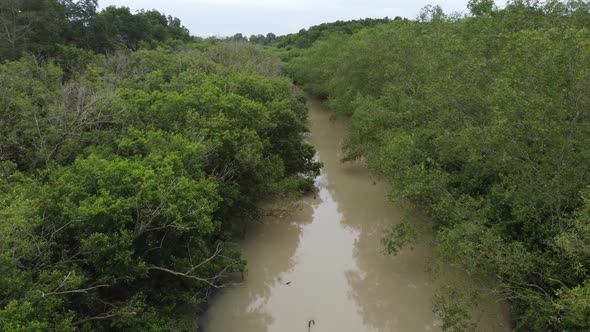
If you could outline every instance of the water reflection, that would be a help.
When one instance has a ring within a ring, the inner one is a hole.
[[[277,293],[277,288],[284,286],[281,277],[291,271],[296,263],[295,252],[298,246],[303,226],[312,220],[314,202],[310,199],[305,199],[297,205],[297,209],[288,215],[282,217],[269,217],[254,225],[249,229],[247,237],[243,242],[244,255],[248,262],[248,270],[246,274],[246,283],[223,292],[213,300],[210,309],[204,316],[201,323],[207,331],[271,331],[267,328],[272,325],[275,319],[272,314],[263,310],[268,304],[271,294]]]
[[[318,152],[318,158],[325,164],[322,174],[317,180],[319,193],[302,201],[300,209],[283,218],[269,217],[249,231],[243,246],[249,269],[245,284],[225,291],[217,297],[201,322],[207,332],[290,332],[307,332],[308,322],[313,319],[316,323],[314,331],[360,332],[365,331],[439,331],[440,327],[432,312],[431,303],[433,294],[440,283],[433,282],[424,267],[432,251],[427,243],[405,251],[394,257],[383,255],[380,241],[385,230],[393,223],[401,221],[401,212],[386,200],[387,187],[371,179],[363,164],[341,164],[341,142],[346,129],[342,122],[330,120],[316,100],[309,103],[311,140]],[[483,322],[478,330],[489,330]]]
[[[384,232],[394,223],[401,221],[401,212],[386,200],[387,188],[371,178],[364,165],[360,163],[341,164],[341,140],[346,129],[342,122],[330,122],[328,113],[314,112],[310,116],[314,144],[322,154],[325,170],[329,179],[327,188],[338,204],[342,225],[356,231],[358,235],[352,249],[356,268],[345,272],[351,297],[356,304],[364,326],[363,331],[434,331],[439,329],[431,308],[432,295],[436,288],[426,270],[426,264],[431,251],[426,245],[417,246],[412,250],[405,250],[395,257],[385,256],[380,245]],[[321,123],[329,123],[331,130],[315,131],[314,127]]]

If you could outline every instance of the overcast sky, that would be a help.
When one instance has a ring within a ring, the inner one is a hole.
[[[133,11],[141,9],[155,9],[163,13],[180,18],[182,22],[190,31],[192,35],[201,36],[229,36],[239,32],[247,36],[272,32],[279,35],[298,31],[302,28],[307,28],[321,23],[370,17],[377,18],[401,16],[412,19],[416,17],[420,9],[429,4],[441,6],[446,13],[457,11],[466,11],[467,0],[441,0],[437,1],[421,0],[98,0],[101,8],[112,5],[129,7]]]

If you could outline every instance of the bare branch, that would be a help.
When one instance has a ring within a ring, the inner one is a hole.
[[[112,318],[119,315],[112,312],[108,312],[94,317],[92,317],[82,320],[72,323],[72,325],[80,325],[87,322],[98,320],[104,320]],[[128,314],[134,315],[137,313],[133,312],[131,313]]]
[[[195,270],[196,269],[202,266],[213,259],[218,256],[218,255],[221,251],[222,250],[220,245],[218,245],[214,254],[213,255],[197,265],[192,267],[192,268],[187,271],[187,274],[189,274]]]
[[[241,285],[241,283],[230,283],[218,285],[213,282],[221,277],[221,273],[216,276],[212,278],[202,278],[184,273],[156,266],[152,266],[147,269],[151,270],[155,270],[165,272],[173,275],[182,277],[198,281],[203,282],[215,288],[219,289],[237,285]],[[227,268],[221,271],[224,272],[229,267],[225,267]]]
[[[99,285],[95,286],[83,289],[79,289],[67,291],[58,292],[42,293],[43,298],[47,297],[51,295],[60,295],[76,293],[88,293],[88,291],[100,288],[109,287],[111,286],[109,285]]]
[[[87,293],[91,290],[97,289],[99,288],[110,287],[110,285],[98,285],[87,288],[64,291],[57,291],[63,288],[68,282],[69,279],[73,272],[69,272],[68,274],[60,284],[52,292],[48,293],[42,292],[41,295],[42,299],[52,295],[60,295],[78,293]]]

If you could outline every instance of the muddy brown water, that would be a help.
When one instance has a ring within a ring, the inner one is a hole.
[[[242,245],[248,264],[248,271],[245,284],[224,290],[212,300],[210,308],[200,320],[205,332],[307,332],[312,319],[315,323],[310,330],[315,332],[412,331],[441,331],[441,323],[432,312],[432,299],[435,292],[444,282],[439,279],[435,281],[427,270],[427,263],[432,254],[432,247],[427,243],[404,250],[396,256],[384,255],[381,240],[390,225],[402,221],[402,214],[399,207],[387,201],[387,185],[374,181],[363,164],[341,164],[341,143],[347,130],[344,121],[333,120],[318,100],[308,99],[310,140],[317,150],[317,157],[325,164],[322,173],[316,180],[320,192],[303,199],[295,210],[288,214],[269,217],[250,229]],[[502,305],[491,305],[477,313],[477,331],[508,331],[507,313]]]

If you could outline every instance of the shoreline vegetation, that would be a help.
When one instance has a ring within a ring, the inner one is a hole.
[[[351,131],[344,145],[344,161],[364,158],[372,172],[392,184],[390,200],[413,203],[427,212],[431,221],[426,225],[405,223],[395,226],[383,240],[386,251],[394,254],[432,231],[439,263],[453,266],[482,281],[485,287],[469,288],[459,284],[443,288],[434,299],[434,310],[442,320],[443,329],[459,331],[470,328],[468,308],[476,304],[483,293],[509,303],[514,328],[518,331],[585,331],[590,329],[590,149],[590,122],[588,118],[590,79],[590,4],[586,1],[509,1],[503,9],[496,8],[491,0],[470,0],[470,15],[445,14],[438,6],[426,6],[415,20],[398,19],[352,32],[341,24],[310,29],[291,36],[291,40],[316,40],[309,46],[286,45],[280,52],[289,75],[309,93],[323,98],[336,116],[350,117]]]
[[[258,218],[257,203],[268,197],[290,197],[313,189],[313,179],[320,165],[313,161],[314,148],[303,142],[306,114],[303,94],[282,74],[280,60],[252,44],[211,40],[193,40],[177,19],[152,11],[131,14],[127,8],[108,7],[98,14],[95,1],[2,2],[2,20],[23,37],[6,46],[6,34],[0,48],[0,195],[0,331],[110,331],[194,331],[197,327],[192,309],[206,301],[212,291],[228,286],[226,277],[243,272],[246,265],[235,242],[235,234]]]
[[[197,328],[192,308],[206,302],[212,291],[228,286],[222,280],[247,268],[235,240],[260,214],[257,204],[268,198],[295,197],[314,190],[313,181],[321,166],[314,158],[314,148],[305,142],[306,124],[305,92],[324,100],[336,115],[350,117],[351,130],[344,146],[345,160],[367,159],[369,170],[392,185],[391,200],[410,202],[424,208],[432,221],[425,225],[400,224],[384,237],[383,246],[391,255],[431,231],[435,237],[438,261],[455,267],[484,282],[486,288],[446,287],[435,297],[433,307],[448,332],[469,329],[469,311],[482,292],[509,303],[516,331],[586,331],[590,329],[590,127],[590,2],[580,0],[547,2],[512,0],[501,10],[491,0],[469,0],[469,14],[446,14],[437,6],[426,6],[414,21],[399,17],[327,23],[284,36],[239,34],[223,39],[192,37],[177,18],[152,10],[133,13],[126,7],[109,7],[99,12],[96,0],[5,1],[0,4],[0,159],[0,331],[192,331]]]

